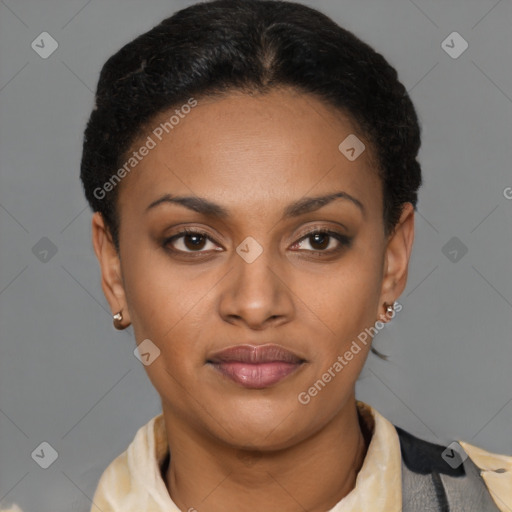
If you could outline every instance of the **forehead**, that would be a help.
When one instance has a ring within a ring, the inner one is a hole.
[[[240,93],[231,93],[225,97],[197,100],[197,106],[190,108],[173,107],[153,120],[144,136],[134,143],[127,158],[143,146],[151,147],[133,168],[123,180],[119,198],[119,208],[141,213],[146,206],[165,193],[196,195],[229,204],[233,211],[243,212],[250,208],[270,208],[303,196],[342,190],[356,197],[369,208],[381,212],[381,186],[373,163],[374,159],[369,145],[348,116],[328,106],[311,95],[299,94],[290,90],[275,90],[264,95],[252,96]],[[355,136],[365,143],[365,150],[352,162],[338,148],[348,136]]]

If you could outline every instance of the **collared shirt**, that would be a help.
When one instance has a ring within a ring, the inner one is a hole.
[[[125,451],[112,461],[102,474],[95,492],[91,512],[181,512],[170,496],[162,476],[161,467],[168,453],[168,445],[163,414],[159,414],[138,430],[133,440]],[[395,427],[372,407],[358,400],[357,405],[359,414],[372,436],[363,464],[357,475],[355,487],[328,512],[399,512],[402,506],[401,456],[399,439]],[[512,456],[494,454],[464,442],[458,441],[478,468],[498,508],[503,512],[512,512]],[[15,507],[11,512],[19,512]]]
[[[93,499],[92,512],[181,512],[170,496],[161,473],[162,464],[168,452],[168,446],[163,413],[151,419],[148,423],[139,429],[127,450],[117,457],[106,469],[100,479]],[[357,405],[360,416],[372,433],[372,437],[362,466],[356,478],[355,487],[328,512],[358,512],[371,510],[375,512],[398,512],[402,507],[401,456],[399,440],[395,426],[368,404],[358,401]],[[482,476],[498,508],[503,512],[512,512],[512,457],[491,453],[464,442],[458,442],[481,471]]]

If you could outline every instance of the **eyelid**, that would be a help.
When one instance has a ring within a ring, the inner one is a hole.
[[[302,238],[310,234],[318,232],[332,233],[338,235],[348,238],[350,238],[346,233],[340,233],[334,228],[323,225],[312,225],[314,226],[309,226],[302,231],[298,236]],[[345,230],[347,229],[340,224]]]

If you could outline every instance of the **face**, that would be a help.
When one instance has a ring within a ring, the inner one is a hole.
[[[384,237],[382,191],[368,143],[348,118],[311,96],[277,90],[265,95],[251,96],[233,93],[221,99],[202,100],[167,133],[159,139],[152,130],[133,147],[138,149],[150,135],[156,144],[119,185],[120,259],[106,236],[99,213],[93,219],[93,241],[103,272],[103,288],[114,313],[122,309],[125,323],[132,322],[137,344],[148,339],[161,353],[145,370],[162,399],[163,410],[185,428],[236,446],[257,445],[264,450],[286,447],[317,432],[339,414],[353,396],[355,383],[369,351],[371,338],[362,344],[360,334],[384,314],[383,302],[393,303],[404,289],[413,235],[413,207],[406,208],[394,236]],[[351,133],[367,144],[362,154],[351,162],[337,147]],[[269,344],[279,345],[268,351],[255,352],[249,347],[218,354],[238,345],[260,346]],[[154,130],[174,113],[174,109],[154,121]]]

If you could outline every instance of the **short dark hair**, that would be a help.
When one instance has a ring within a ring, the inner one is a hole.
[[[237,91],[249,94],[267,92],[275,88],[285,87],[314,95],[325,103],[347,114],[367,139],[377,159],[377,170],[382,184],[384,207],[383,215],[385,234],[391,233],[399,220],[404,204],[409,201],[416,209],[418,188],[422,185],[421,168],[416,157],[421,143],[419,122],[413,105],[394,68],[370,46],[317,10],[298,3],[279,0],[216,0],[194,4],[179,11],[127,44],[107,60],[100,73],[94,107],[85,130],[80,175],[88,202],[93,211],[101,213],[119,252],[119,216],[116,206],[119,187],[115,187],[99,199],[94,191],[104,186],[123,163],[123,159],[136,139],[143,135],[154,118],[172,107],[185,103],[191,98],[215,96]]]

